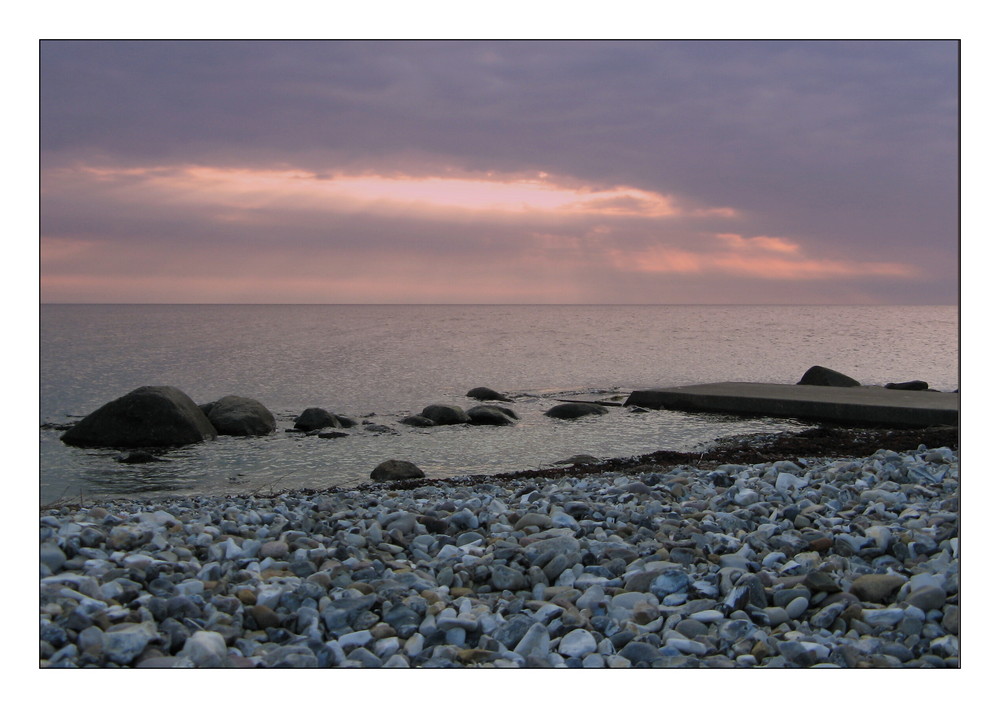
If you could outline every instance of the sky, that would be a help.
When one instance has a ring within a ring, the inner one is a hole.
[[[40,45],[40,290],[42,302],[288,303],[956,304],[958,297],[958,43],[954,41],[574,41],[42,41]]]

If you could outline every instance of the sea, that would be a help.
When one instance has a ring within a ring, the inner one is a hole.
[[[619,459],[661,450],[694,451],[708,449],[719,437],[789,431],[808,427],[801,421],[608,407],[608,415],[558,421],[543,414],[561,400],[622,401],[632,390],[724,381],[796,383],[811,365],[828,366],[869,386],[918,379],[943,392],[959,389],[959,311],[954,306],[394,305],[40,305],[39,494],[41,504],[114,498],[271,493],[287,490],[355,487],[368,481],[371,471],[385,459],[410,460],[434,478],[544,469],[576,455]],[[261,438],[226,438],[163,452],[155,463],[124,464],[118,450],[73,448],[60,442],[61,429],[108,402],[144,385],[177,386],[200,405],[231,394],[257,399],[276,415],[277,432]],[[473,426],[410,427],[398,421],[434,403],[477,405],[465,392],[482,385],[507,394],[521,420],[509,427]],[[327,439],[290,432],[295,417],[311,406],[358,420],[345,438]]]

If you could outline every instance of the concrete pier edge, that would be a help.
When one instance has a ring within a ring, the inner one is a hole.
[[[801,419],[812,421],[836,422],[851,425],[880,425],[904,427],[924,427],[940,425],[957,425],[959,420],[959,394],[934,391],[904,391],[875,386],[844,387],[740,382],[723,382],[659,389],[636,390],[628,398],[624,404],[656,409]]]

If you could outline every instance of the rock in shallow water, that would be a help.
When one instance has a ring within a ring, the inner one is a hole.
[[[170,386],[144,386],[108,403],[85,417],[64,434],[60,439],[66,444],[81,447],[140,448],[177,447],[215,439],[217,435],[216,430],[202,411],[188,396],[178,389]]]

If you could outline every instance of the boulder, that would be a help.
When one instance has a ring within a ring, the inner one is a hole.
[[[511,425],[515,423],[516,415],[512,415],[513,411],[498,406],[486,405],[482,405],[471,408],[466,412],[470,419],[470,422],[474,425],[491,425],[500,426]]]
[[[144,386],[108,403],[85,417],[64,434],[60,439],[66,444],[79,447],[145,448],[183,446],[217,438],[217,432],[200,408],[185,394],[177,388],[168,386]]]
[[[843,387],[854,387],[862,385],[859,382],[848,376],[833,370],[820,366],[813,366],[807,371],[797,383],[797,385],[809,385]]]
[[[294,425],[295,429],[307,432],[324,428],[341,428],[339,420],[324,409],[316,407],[306,408],[295,420]]]
[[[487,387],[476,387],[467,392],[466,396],[472,398],[482,401],[494,401],[511,402],[511,399]]]
[[[561,419],[573,419],[588,415],[603,415],[607,413],[607,408],[599,404],[584,402],[571,402],[557,405],[546,412],[545,416]]]
[[[260,436],[267,435],[275,431],[276,427],[275,418],[269,410],[256,400],[244,397],[230,395],[201,407],[219,435],[234,436]]]
[[[466,412],[459,406],[443,404],[433,404],[424,408],[420,415],[425,418],[430,419],[436,425],[447,425],[469,423],[471,419]]]
[[[398,460],[388,460],[378,465],[370,474],[370,478],[374,481],[378,482],[399,480],[425,477],[424,473],[421,469],[411,462]]]
[[[920,390],[927,390],[929,387],[927,382],[918,380],[909,381],[900,383],[888,383],[884,385],[886,389],[915,391]]]

